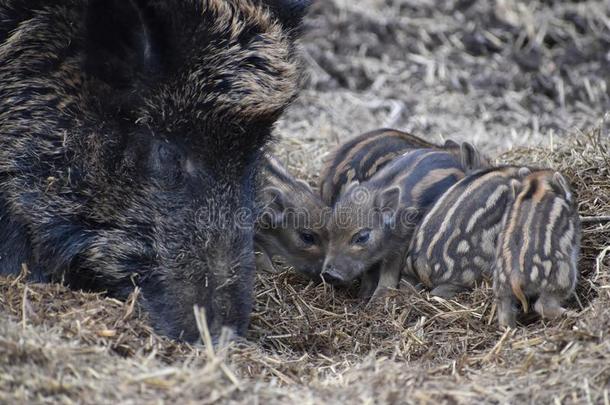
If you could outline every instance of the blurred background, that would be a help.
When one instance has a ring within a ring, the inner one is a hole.
[[[449,138],[474,142],[482,149],[492,154],[522,145],[551,145],[561,137],[599,125],[610,107],[610,1],[565,1],[465,0],[449,1],[415,0],[318,0],[306,21],[306,32],[301,42],[306,69],[301,97],[290,109],[278,127],[280,138],[278,154],[290,154],[289,165],[307,176],[314,176],[326,152],[340,141],[365,131],[381,127],[391,127],[409,131],[434,142]]]

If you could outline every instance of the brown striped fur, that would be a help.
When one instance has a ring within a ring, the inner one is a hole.
[[[328,250],[324,265],[323,278],[339,284],[348,283],[357,278],[363,277],[361,295],[367,297],[381,293],[384,289],[396,287],[400,272],[400,262],[404,251],[408,244],[416,224],[431,204],[450,187],[464,176],[466,170],[473,166],[471,158],[462,158],[453,153],[437,149],[419,149],[409,151],[394,160],[378,172],[369,180],[362,183],[355,182],[350,185],[335,205],[329,226],[329,239]],[[461,147],[469,157],[474,148],[470,145]]]
[[[499,238],[494,274],[494,291],[498,305],[498,321],[501,326],[515,327],[516,323],[516,299],[520,302],[523,310],[527,312],[530,306],[530,301],[534,301],[533,309],[545,318],[555,318],[567,311],[561,307],[562,302],[573,294],[577,279],[577,263],[580,247],[580,223],[573,194],[566,180],[562,175],[551,170],[541,170],[533,173],[525,178],[517,196],[507,213],[504,222],[504,226]]]
[[[319,190],[323,201],[328,205],[332,207],[349,184],[354,181],[362,182],[367,180],[395,158],[410,150],[426,148],[431,149],[442,149],[459,155],[461,151],[461,145],[453,141],[449,140],[442,146],[430,142],[408,133],[392,129],[378,129],[360,135],[338,146],[327,158],[320,176]],[[476,167],[488,166],[488,159],[479,155],[480,161]]]
[[[328,237],[325,226],[326,220],[330,210],[321,200],[318,194],[305,182],[294,178],[274,156],[266,154],[263,165],[262,186],[258,193],[257,204],[260,208],[261,212],[258,217],[255,236],[255,247],[262,255],[258,257],[257,266],[259,270],[275,271],[271,258],[276,255],[283,257],[286,263],[305,275],[313,279],[318,279],[321,271]]]
[[[481,170],[469,175],[451,187],[432,207],[421,221],[412,240],[408,255],[405,261],[404,275],[410,280],[417,280],[432,290],[432,294],[446,297],[450,297],[461,291],[471,288],[485,276],[491,276],[491,269],[495,255],[496,242],[501,226],[504,213],[513,198],[514,181],[529,174],[529,170],[519,167],[508,166],[504,167]]]

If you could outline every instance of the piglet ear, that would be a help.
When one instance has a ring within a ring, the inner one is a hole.
[[[532,174],[532,172],[530,168],[526,167],[522,167],[518,170],[518,174],[521,179],[523,179],[531,174]]]
[[[90,0],[87,7],[86,18],[86,53],[84,69],[88,74],[101,80],[115,88],[129,87],[136,78],[152,74],[158,69],[160,60],[159,53],[160,46],[158,42],[161,25],[155,18],[151,7],[147,5],[147,0]]]
[[[347,195],[360,186],[360,182],[358,180],[354,180],[349,183],[343,185],[339,193],[341,195]],[[338,196],[334,197],[338,199]]]
[[[312,189],[310,184],[307,182],[301,179],[298,179],[295,181],[308,191],[313,193],[313,189]]]
[[[463,168],[466,172],[470,172],[478,169],[483,166],[480,153],[476,147],[468,142],[463,142],[460,147],[461,157],[461,163]]]
[[[393,186],[384,190],[377,196],[376,201],[376,205],[381,211],[385,211],[395,213],[398,209],[400,202],[401,191],[399,187]]]
[[[443,147],[449,149],[456,149],[460,148],[460,144],[455,141],[451,140],[452,139],[447,139],[444,143]]]
[[[269,7],[287,29],[295,29],[299,27],[302,21],[313,1],[314,0],[263,0]]]
[[[286,194],[280,189],[276,187],[266,187],[261,191],[263,210],[259,222],[264,225],[270,227],[277,227],[283,221],[286,208]]]
[[[392,225],[395,221],[400,202],[401,191],[399,187],[395,186],[392,186],[380,192],[376,197],[375,202],[376,206],[382,214],[383,222],[384,220],[385,225]]]
[[[570,187],[568,182],[562,174],[558,172],[555,172],[553,176],[553,183],[560,188],[564,196],[568,202],[572,202],[573,200],[573,194]]]

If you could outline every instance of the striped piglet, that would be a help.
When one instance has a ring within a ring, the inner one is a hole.
[[[521,180],[531,173],[529,168],[515,166],[506,166],[476,171],[455,184],[435,203],[422,220],[415,232],[403,269],[403,278],[415,285],[419,283],[430,289],[433,295],[449,298],[460,292],[471,288],[485,276],[491,277],[491,271],[495,256],[498,236],[501,230],[503,217],[514,198],[514,189],[519,185]]]
[[[374,175],[368,181],[351,183],[335,204],[328,228],[329,242],[322,275],[324,279],[334,284],[346,284],[361,277],[361,298],[381,295],[386,288],[395,288],[399,282],[401,262],[405,250],[409,245],[414,228],[428,208],[448,189],[463,177],[466,172],[474,169],[480,160],[478,153],[471,144],[463,144],[458,154],[438,149],[420,149],[412,150],[393,160]]]
[[[559,173],[547,169],[533,173],[526,177],[504,220],[504,226],[499,239],[494,274],[494,291],[497,301],[499,326],[514,327],[516,323],[516,304],[518,299],[523,309],[527,313],[531,301],[535,301],[533,309],[544,318],[556,318],[565,313],[562,303],[574,293],[577,280],[577,265],[580,248],[580,222],[573,194],[565,178]]]
[[[271,260],[273,256],[282,256],[288,264],[301,273],[313,279],[318,279],[321,271],[328,237],[325,228],[326,219],[330,214],[330,210],[306,182],[297,179],[288,172],[276,158],[267,153],[263,162],[261,184],[257,193],[257,205],[260,211],[256,222],[255,243],[255,249],[260,252],[262,256],[257,257],[257,267],[262,270],[272,271],[276,269]]]

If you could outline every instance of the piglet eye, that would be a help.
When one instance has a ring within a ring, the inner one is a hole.
[[[303,243],[307,245],[311,245],[315,244],[315,235],[312,233],[308,231],[300,231],[299,236]]]
[[[352,244],[362,245],[367,243],[370,239],[370,230],[368,229],[364,229],[355,234],[352,239]]]

